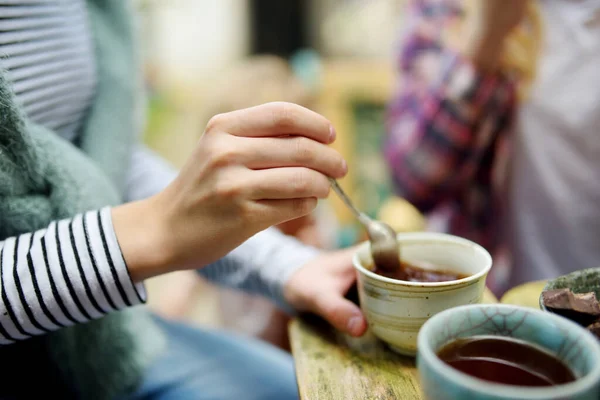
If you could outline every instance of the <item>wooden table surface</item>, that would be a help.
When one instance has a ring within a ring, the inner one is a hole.
[[[422,399],[414,359],[400,356],[390,351],[370,333],[361,338],[352,338],[336,331],[320,319],[311,316],[295,319],[290,325],[290,341],[296,365],[296,372],[301,400],[383,400]],[[543,287],[542,281],[517,287],[509,292],[501,299],[503,303],[537,307],[537,300]],[[485,291],[483,302],[492,303],[498,302],[491,292]]]

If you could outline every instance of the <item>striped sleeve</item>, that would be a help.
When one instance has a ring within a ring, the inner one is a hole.
[[[64,327],[99,318],[110,312],[146,302],[144,283],[135,284],[132,280],[120,250],[112,225],[110,207],[78,215],[73,218],[53,222],[45,229],[5,239],[0,245],[0,344],[4,345],[54,331]]]

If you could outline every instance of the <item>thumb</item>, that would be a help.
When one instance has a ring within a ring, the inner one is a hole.
[[[360,309],[357,305],[337,294],[333,293],[328,293],[316,299],[314,312],[324,318],[337,329],[352,336],[358,337],[363,335],[367,329],[367,323]]]

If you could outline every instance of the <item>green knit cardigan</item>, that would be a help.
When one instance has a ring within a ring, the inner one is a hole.
[[[45,228],[51,221],[73,216],[78,213],[120,203],[124,189],[124,171],[128,168],[135,132],[141,127],[137,124],[141,87],[141,75],[134,45],[133,17],[127,0],[86,0],[94,39],[98,79],[95,96],[75,146],[54,133],[28,120],[16,103],[4,73],[0,71],[0,239]],[[163,347],[164,338],[144,306],[110,314],[97,320],[67,328],[0,348],[0,399],[40,398],[39,392],[46,398],[53,394],[60,399],[76,398],[105,400],[118,398],[139,384],[144,369]]]

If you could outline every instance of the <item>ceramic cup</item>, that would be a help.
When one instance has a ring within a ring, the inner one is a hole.
[[[517,306],[493,304],[482,304],[457,307],[438,314],[425,323],[419,334],[417,363],[421,386],[427,400],[457,400],[461,399],[484,400],[526,400],[543,399],[598,400],[600,393],[600,345],[595,337],[581,327],[566,319],[543,311]],[[513,386],[488,382],[465,374],[449,366],[437,357],[438,349],[456,339],[476,335],[491,335],[517,338],[545,349],[557,357],[572,370],[578,379],[572,383],[550,387],[540,388]]]
[[[485,281],[492,264],[491,256],[484,248],[468,240],[447,234],[422,232],[420,233],[402,233],[398,235],[402,259],[407,262],[427,262],[469,276],[459,280],[435,283],[410,282],[391,279],[372,272],[372,259],[370,253],[370,245],[367,241],[360,246],[354,258],[354,265],[358,273],[358,289],[360,304],[372,333],[387,344],[395,351],[404,355],[415,356],[417,347],[417,336],[420,328],[430,317],[446,309],[467,304],[480,303],[485,287]]]

